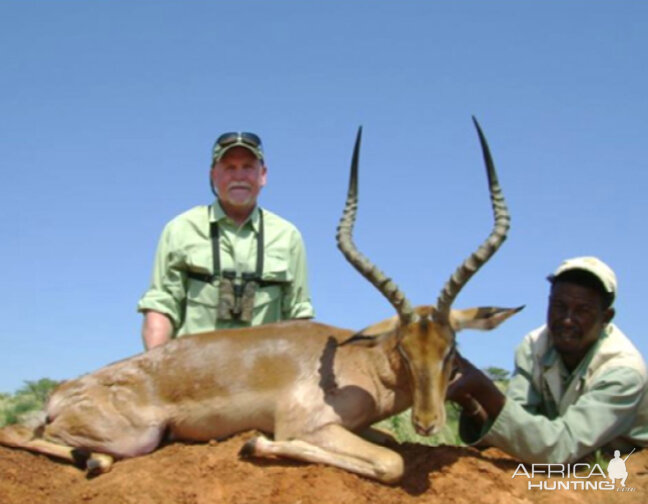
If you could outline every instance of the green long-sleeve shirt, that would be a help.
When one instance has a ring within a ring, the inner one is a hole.
[[[197,206],[171,220],[163,230],[156,254],[150,287],[138,303],[138,311],[153,310],[167,315],[173,323],[175,336],[225,328],[243,327],[249,324],[236,320],[218,320],[217,315],[219,280],[207,282],[190,277],[189,273],[212,275],[213,265],[212,243],[210,237],[210,222],[218,222],[221,272],[226,269],[235,270],[238,276],[245,272],[255,272],[257,259],[257,238],[259,230],[259,209],[255,208],[248,220],[240,226],[227,217],[217,202],[210,206]],[[301,235],[294,225],[271,212],[263,209],[264,232],[262,280],[269,283],[258,288],[255,297],[252,326],[294,318],[308,318],[314,315],[307,283],[306,255]]]
[[[550,341],[546,326],[531,332],[518,347],[515,360],[516,369],[508,388],[506,402],[498,417],[485,426],[479,434],[471,430],[469,420],[462,416],[460,429],[465,442],[483,443],[498,447],[525,462],[534,463],[565,463],[575,461],[601,447],[617,448],[626,452],[633,446],[648,447],[648,402],[646,366],[640,353],[623,333],[613,324],[609,324],[597,342],[573,372],[569,373]]]

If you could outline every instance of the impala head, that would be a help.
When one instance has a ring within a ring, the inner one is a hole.
[[[435,306],[422,306],[414,308],[397,285],[358,251],[352,239],[358,199],[358,164],[361,135],[359,128],[352,159],[350,182],[345,208],[339,224],[337,236],[338,246],[350,263],[386,297],[396,310],[397,315],[361,331],[354,340],[361,341],[366,345],[383,345],[392,346],[398,350],[407,366],[413,393],[412,422],[418,433],[422,435],[435,434],[444,424],[446,418],[444,404],[447,386],[453,366],[456,344],[456,332],[464,328],[488,330],[495,327],[522,308],[509,309],[492,307],[457,310],[451,308],[454,299],[472,276],[496,251],[506,238],[510,222],[510,217],[502,194],[486,140],[477,121],[473,118],[479,137],[487,170],[490,193],[495,223],[490,236],[456,270],[442,289]]]

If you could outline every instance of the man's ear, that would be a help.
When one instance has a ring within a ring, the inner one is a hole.
[[[261,179],[260,186],[263,187],[266,185],[267,181],[267,166],[262,162],[261,169],[261,173],[260,175]]]
[[[615,315],[615,309],[611,307],[610,307],[605,310],[605,311],[603,315],[603,319],[606,324],[611,322]]]
[[[490,330],[495,328],[510,317],[523,309],[524,305],[516,308],[484,307],[472,308],[461,310],[451,310],[450,317],[450,322],[451,326],[456,332],[466,328],[482,330]]]

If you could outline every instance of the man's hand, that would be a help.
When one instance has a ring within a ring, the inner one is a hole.
[[[468,416],[479,416],[483,420],[489,417],[494,419],[498,416],[505,403],[505,397],[491,380],[485,374],[457,352],[455,359],[455,373],[448,387],[446,398],[459,404]]]

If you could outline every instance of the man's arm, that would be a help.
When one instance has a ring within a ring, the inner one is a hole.
[[[142,338],[146,351],[168,342],[172,337],[174,329],[172,322],[165,314],[147,309],[144,314],[144,318],[142,326]]]
[[[571,462],[579,459],[628,431],[634,422],[645,384],[637,371],[628,367],[622,367],[607,372],[596,380],[591,389],[580,397],[573,405],[569,406],[563,415],[551,420],[542,415],[534,415],[528,412],[516,401],[508,399],[500,414],[484,437],[487,442],[499,447],[526,462],[551,463]]]
[[[167,225],[161,235],[155,257],[151,283],[150,287],[140,300],[138,304],[138,310],[144,314],[142,329],[142,337],[144,345],[147,350],[164,343],[173,337],[176,328],[181,326],[183,315],[183,306],[186,295],[186,273],[182,267],[182,260],[173,242],[173,230],[171,225]]]
[[[506,399],[504,395],[492,381],[481,371],[457,353],[455,363],[458,375],[449,385],[446,398],[460,405],[462,409],[462,422],[467,424],[470,432],[480,433],[489,420],[497,418],[504,406]],[[476,434],[465,434],[460,432],[467,442],[475,441],[480,436]]]
[[[291,239],[289,265],[293,279],[284,290],[282,304],[284,317],[287,319],[306,319],[314,317],[314,311],[312,305],[308,286],[307,273],[306,254],[303,240],[299,232],[295,230]]]
[[[576,403],[568,407],[564,415],[551,420],[543,415],[530,412],[522,396],[507,396],[502,404],[492,382],[484,375],[480,376],[475,373],[476,368],[464,360],[463,368],[465,373],[449,391],[451,400],[460,395],[476,399],[487,413],[486,417],[477,418],[461,416],[462,437],[469,433],[467,441],[473,443],[482,442],[498,447],[525,462],[534,463],[562,463],[577,460],[629,430],[634,420],[643,392],[644,384],[639,372],[627,367],[613,369],[598,378],[589,391],[583,394]],[[524,374],[516,373],[516,380],[524,379]],[[488,386],[486,382],[490,382],[494,387]],[[519,382],[516,387],[521,390]]]

